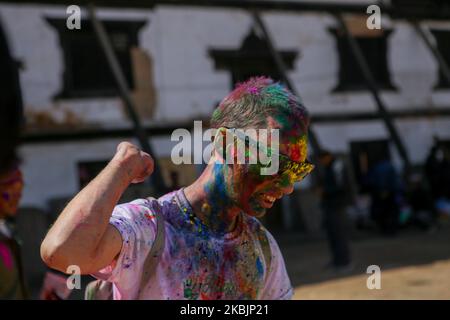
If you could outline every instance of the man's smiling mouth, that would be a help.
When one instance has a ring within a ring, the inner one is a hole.
[[[265,208],[271,208],[275,202],[277,200],[281,198],[283,196],[264,194],[265,193],[260,193],[257,198],[258,198],[260,204]]]

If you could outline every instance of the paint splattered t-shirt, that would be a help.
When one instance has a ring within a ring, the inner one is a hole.
[[[165,195],[157,200],[140,199],[116,206],[109,222],[120,231],[123,241],[121,252],[115,262],[95,274],[96,278],[112,282],[114,299],[136,299],[145,258],[149,252],[155,239],[157,228],[155,210],[159,210],[164,218],[165,234],[165,246],[159,262],[153,275],[139,298],[144,299],[269,299],[291,299],[293,292],[291,285],[279,247],[273,237],[261,224],[258,220],[245,214],[241,215],[234,231],[219,236],[214,234],[194,215],[182,189]],[[261,244],[262,238],[269,242],[271,251],[270,266],[266,266],[265,258]]]

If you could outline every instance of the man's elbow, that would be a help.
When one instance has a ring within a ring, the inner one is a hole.
[[[77,257],[77,255],[65,245],[53,239],[46,238],[42,243],[40,249],[41,258],[46,265],[51,268],[60,271],[64,273],[71,273],[69,267],[75,265],[79,267],[84,269],[83,257]]]
[[[78,267],[81,274],[87,274],[95,272],[98,269],[95,265],[95,258],[91,255],[84,253],[68,248],[64,245],[60,244],[56,241],[52,241],[46,238],[42,243],[40,249],[41,258],[46,265],[51,268],[67,274],[73,273],[73,266]]]
[[[40,252],[41,258],[46,265],[51,268],[62,272],[66,272],[68,266],[69,266],[67,262],[68,260],[64,253],[64,248],[60,245],[56,244],[55,242],[50,240],[46,238],[42,243],[40,248]]]

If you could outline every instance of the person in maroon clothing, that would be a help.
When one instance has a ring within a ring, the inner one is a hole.
[[[0,299],[26,299],[28,296],[24,280],[21,263],[19,246],[14,234],[13,228],[10,222],[11,218],[15,215],[21,195],[23,187],[23,182],[22,175],[19,169],[16,168],[8,170],[0,175]]]
[[[21,170],[18,167],[14,166],[10,169],[3,170],[0,174],[0,299],[7,300],[21,300],[30,298],[24,275],[19,242],[14,227],[14,218],[18,210],[18,206],[21,198],[24,183]],[[45,276],[44,283],[40,294],[40,298],[46,300],[58,300],[67,298],[70,292],[66,285],[65,278],[53,272],[47,272]]]

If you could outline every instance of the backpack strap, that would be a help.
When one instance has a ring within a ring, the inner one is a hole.
[[[164,250],[165,240],[165,229],[164,218],[160,210],[155,210],[154,212],[156,219],[157,225],[157,229],[155,239],[153,244],[148,254],[144,263],[141,278],[140,285],[137,297],[139,298],[150,278],[154,273],[158,264],[160,256],[161,256]],[[154,198],[146,198],[150,201],[158,201]]]

